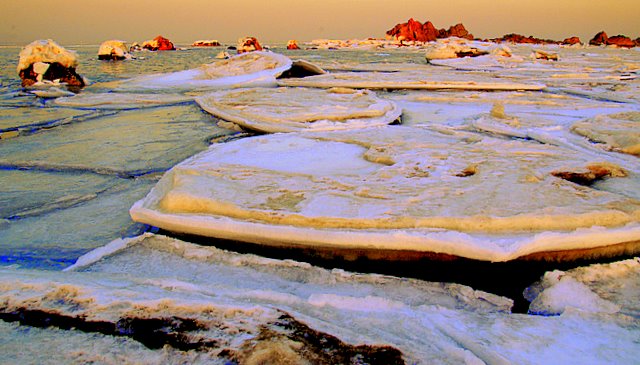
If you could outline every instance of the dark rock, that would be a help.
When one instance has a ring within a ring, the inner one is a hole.
[[[610,37],[607,39],[606,44],[609,45],[613,45],[624,48],[632,48],[636,46],[636,44],[633,40],[626,36],[622,35],[615,35],[617,36]]]
[[[571,45],[580,44],[582,43],[579,37],[575,36],[564,39],[561,43],[564,45]]]
[[[607,44],[608,37],[606,33],[607,32],[602,31],[598,33],[589,41],[589,45],[593,45],[598,46]]]

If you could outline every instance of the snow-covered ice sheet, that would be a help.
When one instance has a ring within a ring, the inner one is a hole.
[[[115,86],[118,91],[133,91],[137,90],[152,91],[159,91],[166,90],[171,92],[182,91],[196,91],[242,87],[264,87],[275,86],[275,78],[291,67],[292,61],[285,56],[271,52],[256,51],[244,53],[227,59],[204,65],[198,68],[182,71],[164,74],[147,75],[119,82],[114,85],[102,85],[103,87],[110,86]]]
[[[631,166],[620,166],[607,161],[605,156],[584,155],[574,150],[524,141],[497,139],[470,133],[438,132],[427,128],[388,126],[363,130],[263,136],[210,147],[207,151],[182,162],[167,173],[145,199],[136,203],[130,211],[134,220],[173,231],[263,244],[320,247],[398,250],[440,253],[488,261],[506,261],[530,254],[579,249],[594,249],[624,243],[636,251],[640,237],[640,201],[632,197],[571,182],[596,171],[599,178],[617,179],[637,187],[638,176]]]
[[[352,129],[390,124],[399,118],[401,112],[393,102],[378,98],[374,92],[365,90],[359,91],[351,89],[331,89],[327,90],[307,88],[254,88],[215,92],[199,97],[195,100],[203,109],[217,117],[240,125],[245,128],[266,132],[283,132]]]
[[[20,360],[26,354],[15,349],[24,348],[17,338],[49,348],[56,346],[54,358],[118,362],[118,354],[134,354],[140,363],[175,362],[203,363],[248,362],[254,355],[285,356],[294,363],[323,361],[322,353],[329,353],[333,361],[349,354],[344,361],[355,357],[364,361],[373,353],[389,356],[386,362],[379,357],[376,363],[445,364],[494,364],[631,363],[638,355],[638,319],[621,312],[601,313],[569,309],[559,316],[548,317],[509,313],[510,300],[460,285],[324,269],[300,262],[270,259],[195,245],[161,236],[147,234],[131,240],[110,255],[88,253],[98,260],[69,272],[46,272],[5,268],[0,274],[0,314],[12,320],[35,323],[44,312],[49,318],[47,328],[24,331],[14,325],[4,323],[0,328],[0,337],[5,339],[6,351]],[[616,270],[623,276],[634,270],[620,268]],[[621,284],[614,276],[604,282]],[[638,293],[636,285],[628,294]]]

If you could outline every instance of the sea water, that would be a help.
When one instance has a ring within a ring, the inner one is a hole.
[[[261,351],[295,363],[298,355],[315,347],[301,338],[315,338],[336,356],[350,353],[352,363],[363,363],[367,353],[355,345],[386,345],[399,350],[405,362],[414,363],[631,363],[640,355],[637,344],[640,327],[637,296],[640,271],[638,259],[548,275],[527,293],[542,313],[556,318],[510,313],[513,300],[465,286],[405,278],[400,275],[356,274],[339,268],[325,269],[286,257],[275,259],[192,244],[153,233],[154,228],[134,223],[127,213],[132,204],[145,196],[167,169],[217,142],[251,135],[219,127],[218,120],[201,110],[194,101],[183,101],[113,109],[66,107],[22,91],[15,67],[20,47],[1,47],[0,52],[0,204],[0,298],[4,310],[0,327],[1,363],[74,363],[197,363],[258,362]],[[591,49],[560,49],[561,56],[574,60],[555,67],[516,68],[493,74],[460,66],[458,70],[426,64],[421,49],[359,49],[287,51],[276,46],[272,49],[294,59],[302,58],[334,71],[380,70],[387,72],[418,68],[433,74],[448,74],[464,80],[487,76],[514,81],[544,81],[550,85],[550,92],[457,92],[381,91],[379,95],[402,104],[404,124],[441,125],[457,129],[479,115],[490,113],[496,103],[503,103],[507,114],[564,125],[599,114],[639,111],[638,81],[620,79],[637,74],[640,62],[639,50]],[[79,53],[79,73],[92,83],[84,91],[109,93],[108,83],[142,75],[185,70],[213,62],[221,48],[198,48],[167,52],[139,52],[135,61],[115,62],[97,60],[97,46],[66,46]],[[147,332],[186,332],[186,345],[169,340],[158,347],[143,338]],[[283,324],[287,314],[315,330],[297,338],[288,332],[296,323]],[[59,322],[51,313],[43,323],[33,316],[39,311],[54,313],[62,319],[81,318],[74,330]],[[134,327],[133,319],[164,320],[160,327]],[[60,272],[88,252],[94,252],[70,272]],[[175,319],[196,321],[200,327],[189,329],[176,324]],[[337,347],[324,334],[335,336],[348,345]],[[530,47],[514,47],[522,56],[529,57]],[[112,331],[99,326],[100,321],[117,324]],[[577,81],[586,72],[596,80]],[[548,301],[540,294],[551,287]],[[92,250],[106,246],[111,247],[100,253]],[[208,338],[216,341],[199,348]]]

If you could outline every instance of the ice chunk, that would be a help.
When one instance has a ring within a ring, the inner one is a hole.
[[[570,270],[565,272],[559,271],[547,272],[539,282],[528,288],[525,292],[525,296],[531,303],[530,312],[542,314],[560,314],[570,307],[589,312],[621,313],[636,317],[640,316],[640,308],[637,299],[640,294],[640,260],[636,258],[607,264],[595,264]]]
[[[640,201],[621,195],[581,186],[554,176],[554,171],[590,165],[589,157],[559,147],[488,138],[467,140],[467,136],[449,136],[422,128],[388,126],[358,131],[263,136],[210,147],[207,151],[178,165],[166,174],[146,199],[135,204],[130,211],[134,220],[175,231],[266,244],[273,243],[324,247],[414,251],[443,253],[482,260],[503,261],[535,253],[580,249],[594,249],[624,243],[636,250],[640,231]],[[339,147],[354,151],[345,154]]]
[[[546,273],[543,279],[543,284],[545,288],[532,302],[529,310],[531,313],[548,315],[561,314],[569,307],[591,312],[615,313],[620,309],[617,305],[601,298],[590,290],[587,286],[577,281],[569,276],[564,276],[562,272],[556,271]]]
[[[265,132],[288,132],[310,130],[333,130],[359,128],[390,124],[399,118],[401,112],[393,102],[380,99],[371,91],[358,91],[350,89],[331,89],[327,90],[303,88],[256,88],[217,92],[198,97],[196,100],[201,107],[215,116],[247,128]]]

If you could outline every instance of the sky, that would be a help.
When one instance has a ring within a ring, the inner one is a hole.
[[[40,0],[0,0],[0,13],[4,15],[0,27],[0,45],[25,45],[34,40],[51,38],[62,44],[98,44],[105,40],[116,39],[140,43],[161,34],[178,44],[187,44],[200,39],[215,39],[228,43],[235,43],[237,39],[246,36],[256,36],[262,43],[279,42],[295,39],[302,42],[320,38],[348,39],[373,37],[383,38],[386,31],[410,18],[423,22],[430,20],[438,28],[446,28],[460,22],[478,38],[493,38],[512,33],[559,40],[576,35],[584,42],[603,29],[609,36],[623,34],[635,39],[640,36],[640,0],[530,0],[526,1],[500,0],[330,0],[323,1],[305,0]]]

